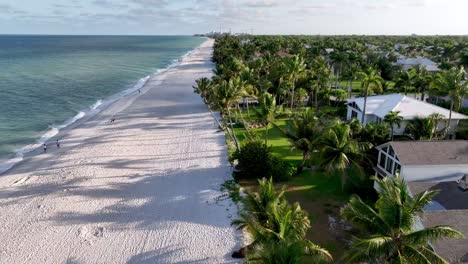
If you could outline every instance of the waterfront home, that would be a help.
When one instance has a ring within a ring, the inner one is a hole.
[[[376,176],[383,177],[391,176],[398,172],[404,177],[406,182],[453,182],[461,180],[464,174],[468,174],[468,140],[462,140],[444,141],[392,141],[376,147],[379,153],[377,163],[375,167]]]
[[[411,194],[418,194],[427,190],[437,190],[438,194],[433,198],[432,203],[424,208],[424,214],[420,217],[415,225],[415,229],[440,225],[449,225],[465,235],[464,239],[438,241],[432,245],[435,251],[451,263],[468,263],[468,191],[466,190],[468,174],[468,141],[393,141],[376,147],[379,152],[378,161],[375,167],[376,177],[391,177],[396,173],[400,173],[407,183]]]
[[[386,114],[392,111],[399,111],[399,115],[404,119],[400,126],[394,126],[394,135],[404,135],[406,124],[411,120],[417,117],[425,118],[435,113],[442,115],[445,118],[439,122],[437,130],[441,130],[445,127],[449,116],[449,110],[411,97],[400,94],[390,94],[386,95],[369,96],[367,99],[366,110],[363,125],[370,123],[382,123]],[[357,97],[359,98],[347,99],[347,119],[348,121],[354,118],[362,122],[362,113],[364,105],[364,97]],[[468,116],[456,112],[452,112],[452,118],[449,131],[447,132],[449,136],[454,136],[460,120],[468,119]]]

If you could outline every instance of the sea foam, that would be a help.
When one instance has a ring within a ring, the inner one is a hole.
[[[140,79],[132,86],[104,100],[99,99],[92,105],[88,109],[80,111],[73,117],[69,119],[62,124],[57,126],[51,125],[47,131],[38,139],[36,143],[25,146],[15,153],[15,157],[4,161],[0,160],[0,175],[10,169],[16,164],[22,161],[27,153],[39,148],[50,139],[58,135],[61,130],[73,124],[86,116],[93,116],[100,112],[101,110],[115,102],[140,90],[141,90],[151,77],[160,75],[180,65],[185,59],[187,57],[195,51],[193,50],[188,52],[179,58],[172,61],[166,68],[158,69],[152,74]]]

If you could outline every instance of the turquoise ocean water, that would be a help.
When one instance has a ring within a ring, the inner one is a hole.
[[[110,97],[122,94],[141,85],[147,76],[162,70],[175,64],[177,60],[202,43],[206,39],[186,36],[18,36],[0,35],[0,173],[10,164],[12,158],[19,159],[23,153],[58,132],[58,130],[70,124],[78,119]]]

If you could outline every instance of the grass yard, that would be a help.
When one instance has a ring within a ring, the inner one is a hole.
[[[349,200],[350,194],[343,190],[339,175],[328,175],[321,171],[315,170],[306,170],[286,182],[278,183],[278,187],[287,186],[286,196],[291,203],[299,202],[302,208],[308,212],[311,223],[311,228],[308,235],[309,239],[327,249],[331,252],[336,260],[341,258],[346,247],[346,242],[349,238],[349,233],[339,217],[340,208]],[[301,162],[302,158],[302,154],[298,151],[292,150],[289,141],[282,135],[280,130],[270,124],[268,145],[270,145],[274,154],[286,160],[296,164]],[[244,188],[251,190],[255,190],[257,185],[256,180],[242,180],[238,183]],[[235,133],[241,145],[246,138],[244,127],[239,126],[235,128]],[[263,139],[264,137],[265,128],[251,129],[252,133]],[[284,129],[287,127],[288,119],[280,119],[275,121],[275,124]],[[244,118],[248,119],[246,111],[244,112]]]
[[[289,141],[285,138],[283,136],[280,130],[272,125],[270,125],[268,135],[268,145],[271,146],[273,153],[282,159],[296,163],[298,163],[302,160],[302,156],[300,152],[295,150],[292,150]],[[236,127],[235,132],[236,136],[240,143],[246,139],[245,130],[243,127]],[[259,128],[257,129],[252,129],[251,132],[255,135],[264,140],[265,128]],[[275,124],[279,126],[285,130],[287,126],[287,119],[283,119],[275,121]]]

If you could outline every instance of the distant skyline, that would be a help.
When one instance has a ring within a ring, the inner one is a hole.
[[[468,35],[468,19],[466,15],[468,8],[468,0],[297,0],[293,1],[289,0],[39,0],[0,0],[0,34],[92,34],[107,35],[184,35],[218,30],[262,34],[338,34],[403,35],[413,34],[426,35]]]

